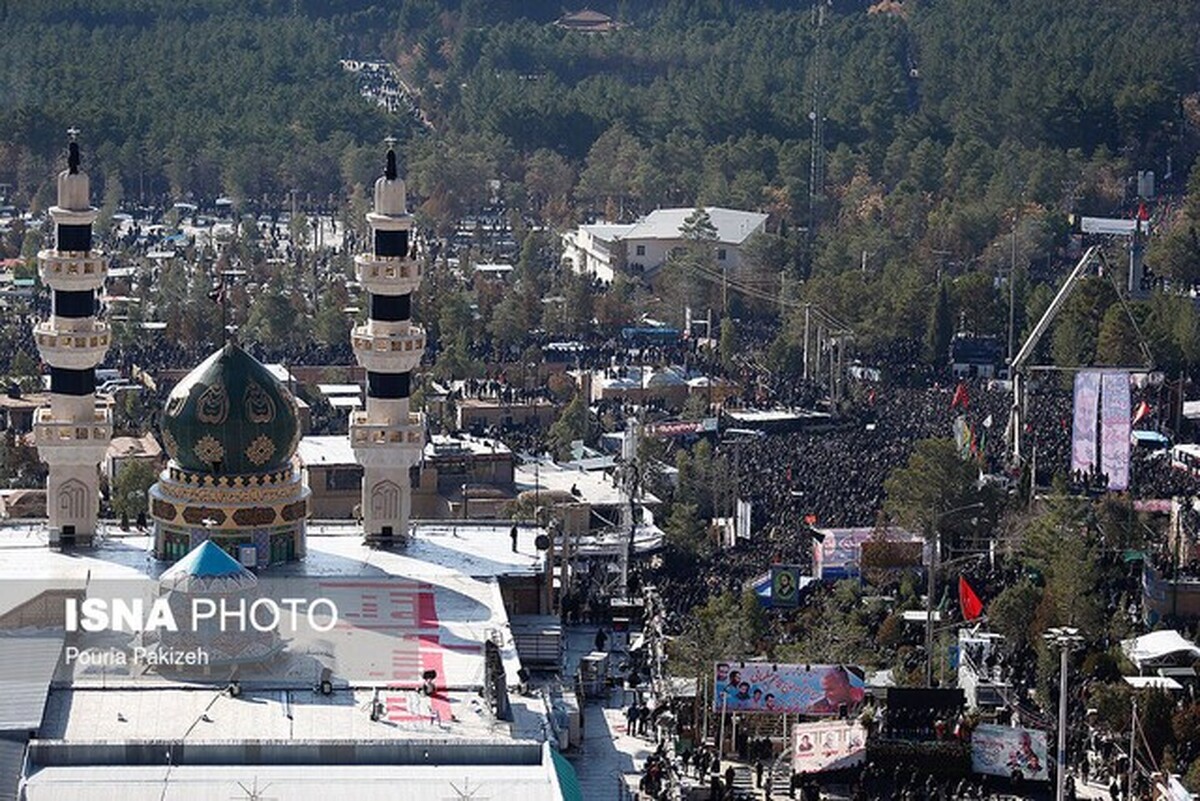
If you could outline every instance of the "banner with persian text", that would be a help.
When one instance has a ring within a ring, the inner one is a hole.
[[[1107,489],[1112,490],[1125,490],[1129,486],[1131,426],[1131,401],[1129,377],[1127,373],[1104,373],[1102,386],[1101,445],[1101,470],[1108,478]]]
[[[1074,384],[1074,412],[1072,429],[1071,472],[1091,473],[1097,465],[1096,441],[1100,383],[1100,374],[1093,371],[1076,373]]]
[[[713,709],[717,712],[756,712],[802,714],[814,716],[832,716],[852,712],[863,704],[865,689],[862,671],[858,667],[827,664],[794,664],[731,661],[715,663]]]

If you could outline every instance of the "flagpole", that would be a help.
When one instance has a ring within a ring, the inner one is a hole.
[[[927,541],[932,538],[933,547],[928,566],[926,608],[926,659],[925,682],[927,687],[932,687],[933,673],[933,599],[936,583],[936,574],[940,557],[940,524],[947,516],[965,511],[982,508],[984,504],[980,502],[970,504],[948,510],[934,516],[929,524],[932,529],[927,536]]]

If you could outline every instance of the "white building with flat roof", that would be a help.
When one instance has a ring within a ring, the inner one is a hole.
[[[685,222],[696,210],[692,208],[657,209],[634,224],[596,223],[582,226],[563,235],[564,259],[576,273],[594,276],[605,282],[611,282],[620,268],[634,274],[651,274],[661,267],[673,250],[683,247],[687,242],[680,230]],[[743,246],[752,235],[764,231],[768,214],[716,207],[704,207],[717,233],[713,246],[717,262],[723,269],[736,270],[741,264]]]
[[[151,558],[152,537],[104,536],[94,548],[67,553],[48,550],[45,523],[0,527],[0,686],[9,690],[0,707],[0,796],[34,800],[236,799],[242,787],[271,787],[269,798],[322,799],[353,786],[356,799],[450,799],[465,786],[485,797],[557,801],[579,798],[573,773],[549,742],[557,739],[545,697],[518,693],[523,669],[508,611],[543,595],[547,556],[536,544],[543,528],[458,522],[416,524],[406,550],[375,550],[364,545],[358,525],[319,524],[311,533],[306,559],[254,574],[241,569],[235,590],[228,557],[187,565],[187,585],[170,580],[182,632],[195,631],[196,652],[230,653],[259,639],[227,615],[219,638],[207,640],[186,613],[190,593],[259,598],[321,599],[337,618],[321,617],[322,626],[278,624],[286,633],[271,653],[188,669],[157,666],[138,652],[171,653],[153,627],[65,633],[64,609],[84,597],[112,605],[117,599],[148,598],[163,592],[174,569]]]

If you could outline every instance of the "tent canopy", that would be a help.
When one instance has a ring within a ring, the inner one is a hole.
[[[1139,670],[1148,667],[1177,663],[1186,664],[1200,658],[1200,648],[1185,638],[1177,630],[1162,630],[1121,642],[1122,650]]]

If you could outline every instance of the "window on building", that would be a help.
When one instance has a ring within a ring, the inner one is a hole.
[[[636,246],[635,253],[639,256],[645,256],[645,246],[640,244]]]
[[[723,248],[717,250],[717,257],[719,261],[725,261],[727,258],[727,250]]]

